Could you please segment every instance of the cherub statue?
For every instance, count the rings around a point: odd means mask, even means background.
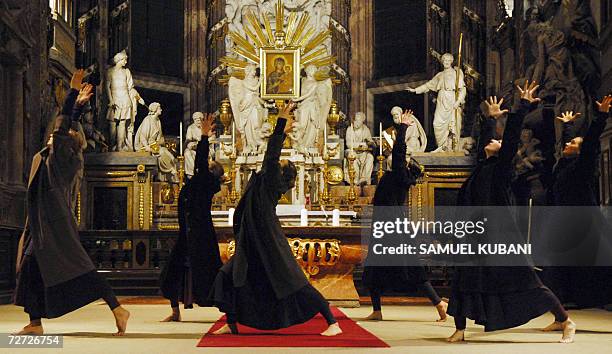
[[[268,111],[265,107],[265,102],[259,97],[260,80],[256,75],[257,66],[250,64],[245,67],[245,79],[240,79],[232,76],[229,80],[228,87],[228,92],[231,105],[238,132],[240,132],[243,146],[242,152],[246,154],[257,151],[262,142],[258,132],[263,122],[267,119]]]
[[[301,88],[302,95],[294,102],[301,102],[295,112],[297,127],[297,131],[293,138],[293,146],[299,152],[305,155],[309,154],[308,149],[314,147],[318,139],[320,130],[327,121],[327,117],[331,106],[332,98],[332,83],[330,78],[319,81],[315,78],[318,68],[313,65],[308,65],[305,70],[307,77],[302,79]]]

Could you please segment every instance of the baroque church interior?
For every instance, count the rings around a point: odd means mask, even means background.
[[[57,117],[67,114],[64,105],[75,91],[73,74],[81,68],[82,84],[76,90],[92,88],[86,103],[79,108],[79,129],[69,128],[81,137],[79,180],[66,201],[75,234],[96,272],[131,313],[124,339],[110,335],[114,329],[101,300],[58,318],[43,315],[45,334],[63,335],[61,352],[237,352],[242,346],[258,352],[603,352],[612,338],[612,296],[595,307],[566,299],[545,281],[577,324],[576,342],[570,346],[557,345],[559,332],[539,333],[550,322],[550,314],[522,326],[491,333],[469,322],[465,338],[470,345],[454,346],[445,341],[455,328],[449,309],[449,321],[436,323],[437,312],[426,306],[434,304],[445,320],[446,306],[453,308],[457,268],[419,259],[430,290],[440,295],[436,302],[420,288],[382,293],[385,319],[368,314],[374,302],[365,264],[365,236],[372,218],[378,185],[400,165],[412,172],[412,182],[378,194],[401,195],[399,205],[409,220],[433,220],[434,210],[455,209],[473,175],[487,159],[483,130],[492,115],[492,106],[515,111],[525,99],[526,82],[536,82],[540,99],[518,127],[517,148],[511,153],[512,202],[519,206],[549,206],[558,160],[555,143],[567,130],[544,129],[548,118],[562,120],[570,112],[572,134],[585,141],[612,89],[612,0],[0,0],[0,352],[15,352],[7,342],[28,319],[22,308],[13,304],[18,293],[25,233],[36,212],[32,188],[39,152],[59,143]],[[288,163],[294,171],[292,187],[279,194],[278,205],[273,206],[293,259],[309,284],[330,304],[343,332],[327,342],[313,335],[311,326],[268,336],[211,334],[221,326],[223,312],[209,303],[159,323],[171,309],[163,284],[197,199],[194,186],[205,165],[220,179],[205,205],[213,234],[215,253],[221,259],[211,281],[221,265],[244,252],[245,236],[238,237],[237,218],[246,212],[241,202],[266,168],[279,125],[295,123],[286,131],[277,155],[282,172]],[[593,203],[609,219],[612,200],[612,120],[604,117],[591,172]],[[512,115],[492,123],[502,151]],[[325,328],[323,317],[312,318],[315,335]],[[45,284],[48,280],[38,251],[34,250]],[[391,158],[403,147],[407,163]],[[612,276],[612,260],[599,267]],[[189,270],[196,265],[195,255],[187,256]],[[181,296],[193,285],[180,285]]]

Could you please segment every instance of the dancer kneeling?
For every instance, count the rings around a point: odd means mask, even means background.
[[[381,299],[381,293],[385,290],[405,291],[407,289],[413,290],[415,288],[422,290],[436,308],[440,317],[439,322],[447,321],[446,311],[448,304],[440,298],[427,278],[424,266],[365,266],[363,278],[363,283],[369,290],[373,308],[373,312],[364,320],[382,320]],[[401,121],[395,122],[397,134],[396,141],[392,151],[392,169],[384,174],[377,186],[373,200],[374,210],[373,220],[378,220],[377,214],[384,214],[384,210],[391,209],[386,207],[400,207],[405,205],[407,193],[411,186],[415,185],[418,178],[422,173],[419,165],[413,160],[408,165],[406,161],[406,149],[405,136],[407,128],[415,122],[410,119],[412,111],[405,111],[401,117]],[[397,215],[399,219],[406,215]],[[377,207],[384,207],[380,211]]]
[[[519,326],[549,311],[554,314],[556,322],[560,322],[564,333],[560,342],[567,343],[573,342],[576,328],[556,296],[544,285],[531,267],[525,266],[502,267],[498,266],[467,266],[456,268],[452,285],[448,313],[454,317],[456,332],[446,340],[450,342],[463,341],[467,318],[474,319],[477,324],[485,325],[485,331],[500,330]],[[472,174],[459,191],[458,206],[487,206],[506,207],[511,205],[512,196],[510,186],[512,174],[512,160],[516,153],[523,120],[529,109],[535,108],[540,100],[533,95],[538,86],[534,83],[526,83],[524,88],[517,87],[521,94],[520,106],[515,113],[509,115],[503,135],[503,142],[490,139],[495,129],[495,121],[508,111],[500,109],[503,99],[499,102],[492,97],[487,103],[490,117],[495,118],[487,121],[481,134],[479,152],[484,151],[486,159],[479,161]],[[510,216],[504,219],[488,220],[494,226],[487,232],[493,236],[518,234],[518,228]],[[509,209],[506,215],[512,215]]]
[[[182,301],[186,309],[193,308],[194,302],[200,306],[213,306],[208,297],[217,273],[222,264],[218,243],[211,215],[211,208],[213,196],[219,191],[224,172],[222,166],[214,161],[209,162],[209,142],[208,138],[214,131],[214,116],[210,113],[202,123],[202,130],[203,134],[197,146],[194,174],[183,187],[179,195],[179,224],[180,228],[179,237],[171,253],[169,262],[162,272],[160,283],[160,288],[164,297],[170,300],[173,313],[161,322],[181,321],[179,306],[179,301]]]
[[[77,191],[80,185],[80,179],[83,175],[83,160],[84,136],[79,132],[80,126],[79,121],[82,109],[93,94],[93,86],[81,83],[85,72],[79,69],[72,77],[70,90],[65,101],[60,115],[55,119],[53,132],[50,136],[45,147],[34,156],[28,184],[28,215],[23,234],[19,243],[18,260],[18,276],[15,294],[15,305],[24,307],[24,311],[30,315],[30,323],[16,334],[23,335],[43,335],[42,318],[56,318],[82,307],[100,298],[104,299],[112,311],[115,318],[117,329],[116,335],[124,335],[130,313],[120,305],[106,280],[96,272],[96,268],[80,242],[76,220],[73,214]]]
[[[279,114],[274,132],[269,141],[261,170],[251,177],[234,215],[234,232],[236,240],[235,254],[221,269],[217,275],[211,295],[211,299],[218,308],[227,315],[227,324],[213,334],[238,333],[236,322],[254,328],[268,330],[284,328],[307,321],[319,313],[323,315],[329,326],[321,335],[332,336],[342,332],[326,301],[320,293],[310,285],[294,257],[276,214],[276,207],[283,194],[295,186],[296,168],[289,160],[279,160],[285,135],[294,127],[291,112],[296,105],[292,102],[284,107]]]

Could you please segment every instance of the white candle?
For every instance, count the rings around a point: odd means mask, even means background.
[[[334,209],[332,213],[332,226],[336,227],[339,226],[340,226],[340,213],[339,209]]]
[[[300,218],[300,225],[303,226],[308,226],[308,210],[304,208],[301,209]]]
[[[179,133],[180,151],[180,156],[183,156],[183,131],[182,126],[183,128],[182,121],[180,121],[179,124]]]
[[[382,156],[383,154],[383,137],[382,122],[380,122],[379,125],[380,138],[379,151],[379,155]]]
[[[228,226],[233,226],[233,220],[235,209],[236,208],[230,208],[228,211]]]
[[[323,154],[324,156],[327,155],[327,123],[324,123],[324,145]]]
[[[235,142],[236,131],[235,130],[235,124],[236,123],[232,122],[232,149],[234,153],[236,151]]]

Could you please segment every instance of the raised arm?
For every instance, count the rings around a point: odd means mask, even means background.
[[[509,173],[511,172],[512,161],[515,156],[520,140],[520,135],[524,118],[531,109],[535,108],[540,100],[539,98],[535,97],[535,93],[539,86],[534,82],[526,82],[524,88],[518,87],[521,94],[521,98],[518,107],[514,113],[509,115],[504,131],[502,142],[502,146],[499,152],[500,167],[504,169]]]
[[[408,125],[402,121],[402,123],[396,126],[397,136],[392,151],[392,171],[398,171],[405,170],[407,164],[406,161],[406,155],[407,147],[405,142],[405,138]]]
[[[605,96],[602,100],[602,102],[596,102],[597,106],[595,109],[595,116],[590,125],[584,137],[581,145],[578,163],[584,168],[591,166],[595,166],[600,150],[600,138],[605,128],[607,120],[610,115],[610,107],[612,103],[612,96]]]
[[[195,173],[206,174],[211,174],[209,170],[209,164],[208,160],[210,149],[209,142],[209,138],[216,127],[214,123],[214,115],[209,113],[206,118],[202,122],[202,135],[200,140],[197,145],[196,153],[195,166],[194,164]]]
[[[51,148],[49,155],[49,162],[57,176],[64,176],[67,181],[72,179],[80,162],[79,157],[82,153],[81,149],[81,145],[76,142],[74,135],[79,134],[79,131],[71,132],[70,129],[73,122],[78,123],[83,106],[87,103],[93,94],[93,86],[89,84],[83,86],[82,79],[84,74],[83,70],[79,70],[73,76],[71,83],[71,89],[64,103],[61,114],[56,118]]]
[[[497,96],[491,96],[489,99],[484,101],[484,105],[486,108],[486,117],[480,123],[480,131],[477,154],[477,160],[481,161],[486,159],[486,155],[484,149],[486,145],[494,139],[496,134],[497,120],[508,113],[508,109],[502,110],[501,107],[505,99],[501,98],[498,102]]]

